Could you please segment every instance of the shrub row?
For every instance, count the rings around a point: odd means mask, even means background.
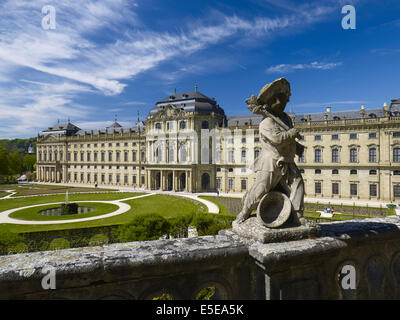
[[[219,230],[230,228],[231,224],[235,217],[227,215],[218,215],[199,213],[195,214],[189,214],[167,219],[157,214],[147,214],[137,215],[128,223],[121,225],[114,225],[101,227],[47,231],[16,234],[11,232],[4,232],[0,234],[0,255],[9,254],[70,248],[100,245],[110,243],[155,240],[165,236],[169,237],[178,238],[187,237],[187,232],[189,225],[196,228],[199,236],[208,235],[216,235]]]

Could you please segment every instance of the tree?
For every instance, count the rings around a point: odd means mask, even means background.
[[[36,161],[36,156],[34,155],[27,154],[24,156],[23,163],[23,168],[27,171],[32,172],[34,169]]]
[[[8,175],[9,173],[9,155],[6,149],[0,146],[0,175]]]
[[[9,163],[10,173],[13,174],[21,174],[22,172],[22,162],[20,153],[18,151],[12,152],[14,153],[9,154]]]

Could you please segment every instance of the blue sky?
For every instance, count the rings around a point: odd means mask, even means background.
[[[133,126],[139,110],[143,121],[155,103],[174,92],[193,91],[196,84],[202,93],[215,98],[228,115],[249,114],[244,100],[259,91],[263,85],[280,77],[286,77],[292,84],[292,96],[289,104],[296,113],[310,113],[324,111],[328,105],[334,110],[359,109],[362,103],[368,108],[382,107],[383,103],[400,97],[398,83],[400,64],[400,0],[307,0],[263,0],[187,1],[147,0],[61,1],[0,0],[0,138],[31,137],[59,120],[64,123],[67,119],[84,129],[102,128],[114,120],[115,114],[120,124]],[[340,10],[348,3],[356,8],[356,30],[344,30],[341,25],[343,15]],[[56,9],[56,29],[47,31],[42,28],[42,8],[47,4]]]

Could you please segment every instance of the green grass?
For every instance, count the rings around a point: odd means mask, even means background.
[[[95,208],[95,210],[91,212],[83,214],[74,214],[58,216],[50,216],[42,215],[38,214],[39,211],[52,208],[58,208],[60,205],[44,205],[44,206],[28,208],[17,211],[9,215],[10,218],[33,221],[52,221],[67,220],[84,218],[93,217],[106,214],[114,211],[118,209],[117,205],[105,203],[94,203],[90,202],[84,203],[78,202],[79,206],[83,206]]]
[[[189,201],[184,198],[165,195],[152,195],[152,196],[125,201],[123,201],[132,206],[128,212],[109,218],[100,218],[95,220],[89,221],[71,223],[44,225],[26,225],[0,224],[0,233],[6,230],[17,233],[53,230],[61,230],[77,228],[97,227],[111,225],[119,225],[127,223],[131,221],[135,214],[157,213],[167,219],[171,219],[177,217],[202,212],[206,212],[205,206],[198,202]],[[61,195],[47,196],[23,198],[6,200],[0,200],[0,212],[8,209],[42,203],[61,202],[65,197]],[[90,200],[115,200],[140,195],[132,193],[111,193],[109,194],[82,194],[70,195],[69,201]]]
[[[218,197],[208,196],[200,196],[198,197],[209,201],[217,205],[219,209],[219,213],[222,214],[229,214],[229,210],[228,209],[225,205],[218,201]],[[230,198],[225,198],[228,199]]]

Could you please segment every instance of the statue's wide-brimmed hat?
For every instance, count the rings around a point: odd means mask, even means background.
[[[289,98],[291,94],[290,89],[290,83],[284,78],[280,78],[266,85],[261,89],[257,98],[257,102],[262,105],[263,105],[267,104],[270,99],[274,96],[278,94],[284,94]]]

